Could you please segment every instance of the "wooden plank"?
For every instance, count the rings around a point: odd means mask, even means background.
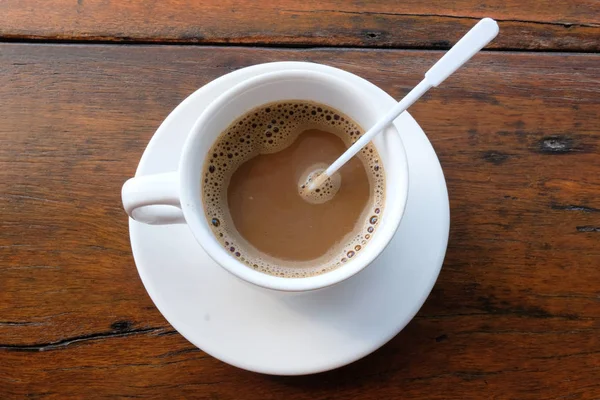
[[[120,186],[135,170],[142,151],[161,120],[192,91],[220,75],[248,65],[276,60],[307,60],[341,67],[369,79],[397,98],[407,92],[441,53],[436,52],[385,50],[290,50],[164,46],[104,46],[4,44],[0,46],[0,277],[0,392],[3,398],[135,396],[268,399],[387,398],[513,398],[600,398],[598,375],[600,364],[600,164],[599,160],[600,56],[487,52],[477,55],[466,67],[410,109],[433,142],[445,170],[451,201],[451,236],[445,265],[429,300],[405,330],[375,354],[343,369],[312,377],[292,378],[270,377],[237,370],[206,355],[176,333],[153,306],[138,277],[130,252],[126,217],[120,206]]]
[[[283,0],[276,2],[227,0],[215,1],[185,1],[181,0],[132,2],[89,0],[53,0],[42,2],[31,0],[5,0],[0,3],[0,38],[9,39],[139,42],[152,42],[252,44],[308,46],[346,46],[412,48],[446,48],[453,43],[479,19],[488,16],[500,20],[501,33],[491,46],[498,49],[556,50],[593,52],[600,50],[600,3],[596,0],[574,0],[566,1],[540,0],[525,2],[514,0],[491,0],[484,3],[476,0],[459,0],[451,2],[410,0],[405,1],[383,0],[364,2],[350,2],[339,0],[311,0],[303,1]]]

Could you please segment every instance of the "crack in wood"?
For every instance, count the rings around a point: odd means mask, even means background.
[[[250,37],[237,40],[190,40],[186,38],[170,38],[136,37],[90,36],[57,38],[38,35],[4,35],[0,34],[0,44],[18,43],[23,44],[60,45],[78,45],[82,44],[91,45],[105,45],[126,44],[130,46],[163,46],[167,47],[174,46],[212,48],[216,49],[229,48],[241,48],[306,51],[330,50],[335,51],[363,50],[396,51],[437,51],[441,52],[451,47],[439,41],[435,41],[430,44],[421,44],[417,45],[403,44],[380,45],[376,44],[353,44],[345,42],[341,44],[324,43],[320,42],[314,43],[309,40],[295,42],[281,41],[268,41],[263,38]],[[511,46],[497,48],[486,48],[480,53],[520,53],[529,54],[533,53],[540,54],[598,54],[594,49],[572,48],[523,48]],[[227,68],[231,71],[237,68]]]
[[[443,334],[435,338],[435,341],[438,343],[444,341],[446,341],[448,338],[449,337],[445,334]]]
[[[27,345],[15,344],[0,344],[0,350],[23,352],[48,351],[62,349],[67,347],[72,344],[89,341],[130,336],[143,334],[156,333],[163,333],[167,328],[151,328],[139,329],[122,332],[113,332],[115,331],[95,333],[86,335],[82,335],[68,338],[53,342],[45,343],[39,343]]]
[[[166,336],[175,335],[179,334],[178,331],[174,330],[166,330],[168,331],[160,332],[159,331],[158,336]]]
[[[187,348],[179,350],[172,351],[159,355],[158,358],[166,358],[178,355],[189,353],[199,352],[200,350],[199,348],[195,347],[189,347],[191,348]]]
[[[495,165],[501,165],[511,157],[512,156],[508,154],[500,151],[490,150],[491,151],[486,151],[482,153],[482,159],[487,162],[491,163]]]
[[[39,326],[44,325],[44,323],[38,322],[34,322],[22,321],[24,322],[16,321],[0,321],[0,326]]]
[[[600,232],[600,226],[577,226],[576,229],[579,232]]]
[[[587,213],[591,213],[600,212],[600,209],[585,206],[577,205],[570,205],[552,204],[551,207],[554,210],[574,211],[578,211]]]
[[[326,9],[320,10],[298,10],[282,9],[281,12],[308,13],[336,13],[354,15],[375,15],[406,17],[430,17],[439,18],[462,19],[477,21],[481,19],[480,17],[462,16],[445,14],[425,13],[404,13],[388,12],[366,11],[350,11]],[[599,28],[600,24],[586,23],[556,22],[536,21],[532,20],[510,19],[505,19],[493,18],[498,22],[504,22],[530,24],[561,26],[566,28],[577,27],[584,27]]]
[[[551,154],[565,154],[574,151],[580,150],[574,146],[575,142],[571,137],[564,135],[553,135],[555,136],[546,137],[542,139],[538,142],[538,150],[540,153]]]

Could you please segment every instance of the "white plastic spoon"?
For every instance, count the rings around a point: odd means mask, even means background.
[[[364,134],[333,163],[309,185],[309,190],[313,190],[319,187],[341,167],[356,154],[382,130],[407,109],[432,87],[436,87],[440,84],[497,36],[499,29],[497,22],[490,18],[485,18],[480,21],[465,35],[431,68],[425,74],[425,78],[414,88],[380,120]]]

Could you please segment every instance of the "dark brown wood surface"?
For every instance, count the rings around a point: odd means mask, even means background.
[[[452,1],[392,0],[363,1],[327,0],[290,0],[270,1],[234,0],[204,1],[180,0],[158,1],[54,0],[2,0],[0,4],[0,37],[6,39],[90,41],[203,43],[326,46],[392,47],[403,48],[446,48],[457,39],[480,18],[488,16],[499,20],[502,34],[491,44],[491,48],[502,49],[558,50],[569,51],[600,51],[600,2],[596,0],[538,0],[528,1],[506,0],[456,0]]]
[[[333,49],[297,50],[232,47],[2,44],[0,50],[0,398],[195,397],[213,399],[387,399],[391,398],[482,399],[600,398],[600,58],[594,54],[484,52],[410,110],[433,142],[445,171],[451,203],[451,231],[447,257],[438,282],[422,310],[395,339],[367,358],[336,371],[305,377],[273,377],[242,371],[216,360],[194,347],[170,327],[151,302],[139,279],[130,251],[126,215],[121,209],[120,186],[135,171],[139,158],[152,134],[169,112],[192,91],[217,77],[244,66],[276,60],[308,60],[344,68],[374,82],[398,99],[408,91],[441,53],[434,51]]]

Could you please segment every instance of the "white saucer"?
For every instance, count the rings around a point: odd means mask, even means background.
[[[405,215],[395,236],[379,258],[359,274],[330,288],[304,293],[282,293],[260,288],[236,278],[214,263],[206,254],[185,225],[149,226],[130,220],[130,235],[134,258],[141,278],[149,294],[160,311],[175,329],[191,342],[207,353],[227,363],[247,370],[278,375],[297,375],[321,372],[339,367],[364,357],[390,340],[413,318],[429,294],[439,274],[446,250],[449,230],[449,204],[444,176],[436,155],[424,132],[407,112],[394,121],[402,135],[409,161],[410,179],[409,196]],[[315,70],[349,78],[364,87],[364,94],[385,109],[391,108],[396,101],[374,85],[352,74],[335,68],[309,63],[287,62],[257,65],[236,71],[211,82],[191,95],[174,110],[158,129],[144,152],[137,171],[137,176],[176,170],[183,145],[189,130],[206,105],[228,88],[254,75],[286,68]]]

